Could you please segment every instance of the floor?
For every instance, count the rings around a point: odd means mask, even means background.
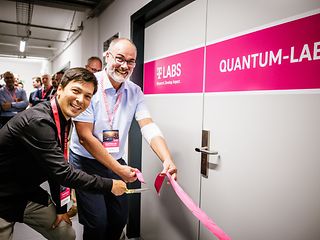
[[[13,237],[14,240],[45,240],[45,238],[37,232],[31,228],[24,224],[20,223],[16,223],[15,225]],[[78,215],[76,215],[72,220],[72,225],[76,232],[76,240],[82,240],[82,237],[83,227],[78,221]],[[128,240],[128,238],[124,236],[120,239],[123,240]],[[140,240],[140,238],[133,238],[130,240]]]

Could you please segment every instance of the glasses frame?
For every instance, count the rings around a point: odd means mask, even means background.
[[[93,68],[88,65],[86,66],[91,69],[93,72],[94,73],[101,71],[101,69],[97,69]]]
[[[126,61],[127,66],[130,67],[135,67],[136,65],[136,61],[134,60],[127,60],[123,57],[118,56],[114,56],[111,52],[107,52],[113,57],[115,63],[120,64],[118,65],[123,65]]]

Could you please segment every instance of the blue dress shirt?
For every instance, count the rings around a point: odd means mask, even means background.
[[[74,119],[74,121],[88,122],[94,124],[93,130],[93,134],[102,144],[103,138],[103,130],[119,130],[119,136],[120,144],[118,153],[109,153],[116,159],[122,158],[125,152],[125,145],[131,123],[134,116],[137,121],[146,118],[150,118],[150,115],[144,100],[144,95],[139,86],[127,79],[116,92],[106,74],[105,70],[100,71],[102,72],[94,73],[98,81],[98,91],[93,97],[89,106],[84,112]],[[70,149],[77,154],[84,157],[93,159],[93,156],[79,143],[79,139],[76,131],[73,131],[70,145]],[[122,94],[121,100],[113,118],[113,123],[111,127],[110,125],[102,90],[102,85],[106,94],[110,112],[112,113],[116,104],[119,94]]]

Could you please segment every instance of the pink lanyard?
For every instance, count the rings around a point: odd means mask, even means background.
[[[122,93],[119,94],[117,98],[116,103],[115,103],[113,111],[110,110],[110,106],[108,102],[107,96],[104,87],[104,82],[105,78],[104,77],[101,83],[102,87],[101,88],[103,96],[104,102],[104,103],[108,117],[108,120],[111,131],[113,129],[113,125],[114,117],[118,109],[121,102],[122,97]]]
[[[64,142],[61,141],[61,131],[60,120],[58,110],[55,99],[54,97],[50,102],[51,104],[54,117],[55,122],[57,127],[58,135],[60,142],[61,146],[63,143],[64,149],[64,157],[67,162],[68,160],[68,145],[67,147],[68,139],[69,125],[67,124],[65,128]]]
[[[15,87],[12,94],[6,86],[5,89],[11,97],[14,102],[16,102],[16,91],[15,93],[16,88]]]
[[[180,199],[191,212],[203,223],[206,228],[216,236],[217,236],[219,240],[231,240],[231,238],[218,227],[213,221],[213,220],[208,217],[205,212],[200,209],[184,191],[179,185],[172,177],[169,173],[166,173],[166,176],[165,175],[158,174],[158,175],[155,181],[154,185],[158,194],[159,194],[164,178],[167,176],[168,177],[172,187]]]

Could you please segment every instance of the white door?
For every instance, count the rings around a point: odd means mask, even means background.
[[[154,92],[151,85],[144,87],[147,104],[154,120],[161,129],[166,139],[178,169],[178,182],[198,205],[199,204],[200,190],[200,163],[199,154],[193,149],[201,145],[201,136],[203,104],[203,71],[204,49],[193,50],[204,45],[205,39],[205,32],[206,0],[193,2],[145,29],[145,82],[149,76],[147,70],[155,59],[158,65],[154,67],[155,80],[159,87]],[[164,184],[160,197],[154,192],[141,194],[141,238],[155,240],[172,239],[176,240],[197,239],[199,223],[180,201],[170,186]],[[145,176],[147,183],[153,187],[155,178],[162,170],[162,164],[144,141],[142,151],[142,171]],[[182,56],[178,54],[187,52],[187,56]],[[186,84],[189,91],[185,91]],[[187,66],[194,65],[192,69]],[[195,65],[200,66],[199,70]],[[169,57],[175,55],[173,59]]]
[[[320,239],[320,171],[320,152],[319,148],[320,138],[320,89],[296,89],[286,90],[279,85],[272,86],[268,83],[274,81],[278,84],[284,83],[290,89],[294,83],[300,84],[316,77],[320,67],[320,61],[313,58],[296,62],[287,63],[285,57],[280,64],[272,65],[269,60],[268,66],[254,68],[253,62],[248,69],[242,65],[231,67],[228,78],[223,80],[224,62],[220,60],[220,75],[216,73],[215,86],[210,83],[210,71],[214,71],[207,54],[207,71],[206,88],[218,89],[219,92],[206,91],[204,99],[204,114],[203,129],[210,131],[210,150],[218,151],[221,159],[211,156],[210,161],[219,165],[209,164],[208,178],[201,178],[201,208],[210,216],[234,239],[245,240],[311,240]],[[283,56],[295,46],[295,55],[299,55],[299,48],[309,43],[297,40],[315,38],[318,43],[320,39],[320,33],[312,30],[317,25],[312,22],[305,27],[296,27],[297,23],[285,24],[320,6],[320,2],[308,1],[234,1],[214,1],[208,0],[207,51],[208,55],[211,42],[217,46],[212,53],[236,57],[253,49],[252,55],[258,53],[260,48],[264,55],[267,50],[274,50],[273,46],[281,45]],[[299,80],[291,73],[284,74],[287,68],[296,71],[301,64],[306,64]],[[200,240],[215,238],[201,225]],[[262,87],[252,84],[261,81],[260,85],[266,85],[267,90],[251,91],[250,88],[256,89]],[[226,82],[237,91],[224,90],[227,86],[216,86],[224,84],[218,80]],[[288,37],[292,45],[281,44]],[[313,69],[307,74],[310,65]],[[317,87],[320,86],[318,76]],[[306,35],[299,35],[301,31]],[[243,91],[246,87],[250,91]],[[273,24],[279,27],[272,28]],[[220,48],[224,48],[222,53]]]
[[[213,91],[214,87],[199,91],[198,84],[203,82],[206,89],[210,84],[206,73],[211,70],[207,62],[211,45],[225,40],[230,41],[238,36],[268,28],[282,22],[288,22],[320,7],[319,1],[305,0],[235,1],[197,0],[145,29],[145,66],[155,64],[154,78],[160,88],[147,88],[146,99],[152,116],[163,132],[178,168],[178,182],[188,194],[232,239],[247,240],[283,240],[320,239],[320,190],[319,186],[320,152],[318,147],[320,140],[320,89],[307,89],[285,90],[260,89],[253,91],[250,82],[243,82],[242,86],[249,85],[248,89],[224,91]],[[203,240],[216,239],[186,208],[179,200],[170,186],[163,186],[160,197],[154,193],[142,194],[141,211],[141,238],[146,239],[159,240],[172,239],[176,240],[197,239]],[[201,130],[210,130],[210,150],[218,151],[219,156],[211,156],[207,178],[200,174],[200,154],[193,150],[201,145]],[[148,184],[152,185],[156,175],[162,170],[160,162],[144,142],[142,152],[142,170]],[[173,87],[174,81],[179,84],[192,79],[197,91],[180,91]],[[179,75],[179,71],[185,72],[194,68],[197,73],[199,64],[203,64],[203,77],[194,77],[190,71],[191,78]],[[319,65],[320,60],[312,60],[313,64]],[[271,66],[267,77],[273,75]],[[281,66],[276,71],[285,71]],[[206,58],[201,62],[201,54]]]

